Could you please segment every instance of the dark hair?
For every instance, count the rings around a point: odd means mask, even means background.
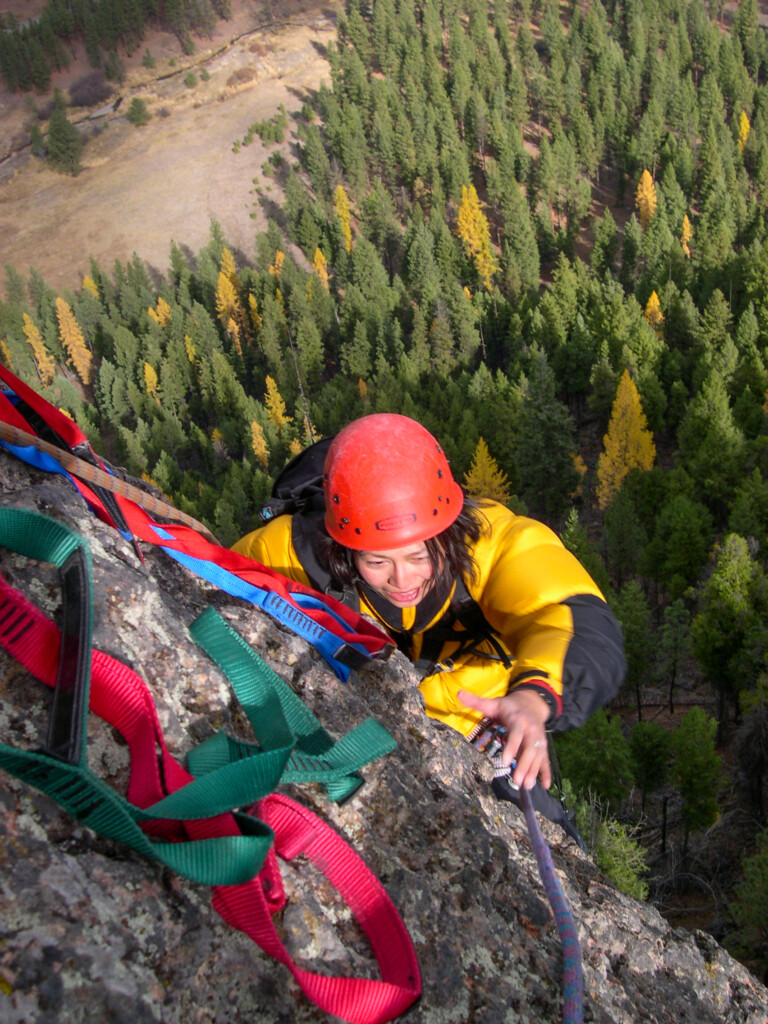
[[[456,520],[443,532],[425,542],[435,582],[452,581],[460,576],[467,580],[475,579],[477,568],[469,546],[476,544],[487,522],[477,502],[473,498],[465,497],[462,510]],[[360,580],[355,560],[355,550],[341,545],[327,534],[323,525],[318,540],[317,551],[319,559],[335,581],[344,587],[352,586]]]

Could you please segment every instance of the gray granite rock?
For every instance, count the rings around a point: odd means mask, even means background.
[[[43,512],[77,529],[88,541],[94,564],[95,610],[94,645],[128,663],[145,678],[154,696],[167,743],[178,758],[219,728],[248,739],[247,726],[223,676],[193,642],[186,627],[211,603],[297,692],[334,738],[373,715],[397,738],[398,750],[365,769],[365,786],[341,808],[327,801],[317,785],[287,790],[333,825],[357,850],[385,885],[414,940],[423,978],[423,998],[400,1018],[413,1024],[539,1024],[562,1019],[562,967],[559,941],[521,813],[491,795],[489,766],[458,735],[426,719],[409,665],[399,654],[340,683],[311,648],[258,611],[203,584],[158,550],[144,548],[145,566],[125,541],[93,517],[67,482],[31,471],[0,452],[0,502]],[[4,1024],[78,1024],[97,1021],[132,1024],[273,1024],[329,1020],[303,996],[287,970],[222,921],[210,905],[210,891],[79,825],[47,798],[0,771],[0,1021]],[[577,924],[583,951],[587,1021],[767,1024],[768,991],[706,934],[671,928],[653,908],[622,896],[558,828],[542,823]],[[345,905],[311,866],[301,859],[283,868],[289,899],[279,924],[295,960],[309,969],[376,977],[376,963]],[[46,691],[0,653],[0,740],[29,748],[37,743],[46,718]],[[53,571],[0,549],[0,572],[54,616],[59,590]],[[128,754],[107,725],[92,718],[89,723],[89,766],[122,792],[128,776]]]

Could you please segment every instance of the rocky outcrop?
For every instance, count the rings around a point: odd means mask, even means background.
[[[298,693],[334,738],[373,715],[397,738],[398,750],[365,769],[366,785],[342,807],[330,803],[314,785],[290,793],[325,818],[350,842],[384,883],[413,938],[422,971],[423,997],[401,1018],[413,1024],[557,1022],[562,1016],[561,948],[520,811],[491,795],[489,766],[460,737],[425,718],[408,663],[399,654],[341,684],[311,648],[259,612],[204,585],[157,550],[146,549],[144,566],[127,543],[92,516],[67,482],[31,471],[0,452],[0,503],[45,512],[86,536],[93,557],[95,598],[94,645],[129,664],[149,682],[168,744],[178,758],[220,727],[248,739],[240,712],[223,676],[193,642],[186,627],[211,603]],[[46,797],[0,772],[0,1020],[5,1024],[77,1024],[96,1021],[177,1024],[257,1024],[330,1019],[304,998],[287,971],[223,921],[210,906],[210,892],[81,827]],[[576,920],[583,951],[587,1021],[767,1024],[768,991],[706,934],[673,929],[653,908],[622,896],[559,830],[543,822],[560,878]],[[296,960],[310,969],[375,977],[375,963],[346,908],[310,866],[297,860],[283,870],[290,901],[282,914],[281,934]],[[46,717],[47,690],[0,653],[0,740],[29,748],[37,743]],[[0,571],[49,614],[54,614],[59,585],[49,569],[0,549]],[[128,767],[126,749],[103,722],[89,720],[89,765],[118,789],[124,789]]]

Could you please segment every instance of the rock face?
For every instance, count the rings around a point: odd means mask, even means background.
[[[422,972],[423,998],[400,1018],[413,1024],[553,1022],[562,1019],[562,951],[520,811],[492,797],[489,765],[456,734],[426,719],[409,665],[399,654],[340,683],[311,648],[260,612],[203,584],[158,550],[145,549],[145,566],[121,537],[92,516],[68,482],[32,471],[0,452],[0,503],[35,510],[65,522],[87,539],[92,555],[95,598],[94,645],[124,661],[145,678],[155,699],[167,743],[177,758],[220,727],[247,740],[242,715],[224,677],[192,640],[186,627],[211,603],[295,690],[335,739],[372,715],[398,740],[398,750],[364,769],[365,785],[342,807],[329,803],[318,786],[294,787],[289,793],[335,826],[385,884],[413,939]],[[210,891],[77,824],[49,798],[0,772],[0,1020],[5,1024],[77,1024],[96,1021],[177,1024],[268,1024],[331,1019],[305,998],[287,970],[223,921],[210,906]],[[587,1022],[768,1022],[768,991],[706,934],[671,928],[654,909],[620,895],[560,830],[542,822],[583,946]],[[280,932],[296,961],[311,970],[376,977],[375,961],[344,904],[310,865],[300,859],[283,868],[289,903],[281,915]],[[28,748],[37,745],[46,717],[48,690],[0,652],[0,741]],[[0,549],[0,572],[53,617],[59,588],[52,570]],[[89,719],[89,766],[123,792],[129,759],[108,725]]]

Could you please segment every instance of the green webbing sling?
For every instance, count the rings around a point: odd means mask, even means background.
[[[220,734],[204,744],[205,754],[191,757],[193,772],[201,777],[192,780],[167,752],[154,711],[146,711],[146,684],[125,665],[91,648],[90,562],[84,541],[64,525],[37,513],[0,508],[0,546],[49,562],[79,577],[79,584],[63,582],[65,627],[48,741],[43,751],[22,751],[0,743],[0,766],[48,794],[85,825],[167,865],[173,870],[203,884],[233,885],[253,877],[260,869],[274,836],[269,828],[249,814],[233,814],[240,833],[184,842],[164,842],[151,839],[139,825],[173,820],[187,822],[187,831],[194,834],[194,822],[246,806],[273,791],[280,781],[326,781],[336,800],[348,795],[360,785],[356,770],[369,760],[393,749],[395,743],[379,725],[366,723],[335,745],[298,699],[216,613],[202,615],[203,626],[193,625],[194,632],[226,634],[225,670],[233,672],[249,705],[246,710],[257,731],[259,747],[235,743]],[[113,725],[130,701],[135,700],[145,743],[159,744],[167,786],[176,791],[144,809],[129,802],[91,772],[86,763],[85,728],[90,682],[102,716]],[[0,637],[4,646],[44,681],[54,685],[43,653],[57,642],[59,630],[3,581],[0,608]],[[136,764],[132,757],[131,774],[158,772],[156,765]],[[69,730],[74,735],[68,743],[51,743]],[[222,742],[237,756],[220,756]],[[296,745],[300,749],[288,768]],[[69,589],[77,600],[66,598]]]
[[[295,745],[282,776],[282,781],[287,783],[322,782],[330,799],[341,802],[352,795],[364,781],[354,770],[395,749],[396,743],[381,725],[372,718],[366,720],[335,743],[295,693],[224,620],[213,608],[208,608],[190,627],[191,635],[224,672],[249,719],[261,746],[276,742],[275,725],[281,720],[295,737]],[[190,752],[187,765],[196,777],[231,762],[239,763],[242,758],[252,757],[258,748],[236,741],[221,732]]]

